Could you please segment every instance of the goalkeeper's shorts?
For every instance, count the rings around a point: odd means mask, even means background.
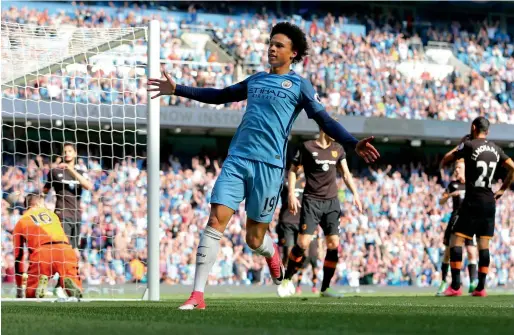
[[[76,285],[80,289],[82,289],[82,285],[78,270],[78,260],[75,252],[69,244],[65,243],[55,243],[43,245],[31,253],[29,257],[29,267],[27,272],[28,276],[26,294],[26,298],[35,298],[36,290],[38,286],[40,275],[47,275],[50,279],[55,273],[59,273],[59,285],[64,288],[64,282],[65,278],[70,278]]]

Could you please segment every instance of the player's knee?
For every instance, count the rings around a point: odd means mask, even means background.
[[[469,261],[476,261],[476,247],[474,246],[467,246],[466,248],[467,256]]]
[[[479,238],[478,241],[478,249],[481,250],[485,249],[489,249],[489,245],[490,239],[486,238]]]
[[[228,223],[234,212],[233,210],[228,207],[221,205],[213,204],[211,210],[208,222],[208,226],[212,227],[222,233],[223,233]]]
[[[333,235],[328,237],[327,238],[326,242],[327,246],[327,249],[338,249],[339,245],[339,237],[335,235]]]
[[[299,235],[297,241],[298,246],[303,249],[308,249],[309,246],[312,240],[313,236],[311,235],[301,234],[303,235]]]
[[[254,234],[248,233],[247,232],[246,238],[246,242],[249,247],[254,250],[260,247],[263,243],[263,236],[259,236]]]
[[[450,247],[456,247],[456,246],[460,247],[464,246],[465,241],[464,237],[453,234],[452,233],[450,240]]]
[[[222,224],[216,215],[211,214],[211,215],[209,218],[207,225],[223,233],[225,229],[225,225]]]

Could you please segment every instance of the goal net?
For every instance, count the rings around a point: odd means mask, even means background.
[[[64,25],[54,27],[2,22],[1,39],[2,127],[2,227],[3,231],[2,256],[2,274],[5,282],[14,284],[13,227],[25,210],[24,201],[25,194],[42,191],[52,174],[52,187],[45,197],[46,207],[55,210],[57,193],[65,189],[80,196],[76,233],[80,255],[79,270],[84,290],[84,298],[115,299],[142,298],[148,285],[148,239],[147,206],[148,180],[146,155],[147,147],[147,102],[146,81],[147,75],[148,27],[128,28],[90,29]],[[93,190],[80,190],[80,183],[62,172],[64,142],[76,145],[77,156],[75,169],[82,171],[93,185]],[[15,298],[15,285],[3,284],[2,298]],[[51,298],[57,277],[50,278],[47,295]],[[65,207],[74,201],[64,201],[63,212],[74,209]],[[30,261],[25,256],[24,265],[26,270]]]

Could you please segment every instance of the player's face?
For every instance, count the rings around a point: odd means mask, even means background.
[[[321,130],[320,130],[319,134],[320,138],[324,137],[325,141],[330,142],[334,142],[334,139],[332,138]]]
[[[291,64],[292,61],[297,54],[297,52],[292,50],[292,42],[286,35],[282,34],[275,34],[270,41],[268,51],[268,60],[269,64],[273,67],[278,67],[282,66],[286,64]]]
[[[66,146],[65,145],[63,154],[65,162],[68,163],[74,160],[75,159],[77,154],[76,153],[75,149],[71,146]]]

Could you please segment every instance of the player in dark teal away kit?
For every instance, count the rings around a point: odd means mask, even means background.
[[[329,116],[309,81],[290,70],[291,63],[300,61],[307,54],[308,46],[305,34],[300,28],[290,23],[283,22],[274,26],[271,33],[268,52],[269,72],[259,72],[232,86],[222,89],[188,87],[176,84],[168,74],[164,73],[165,79],[148,79],[149,91],[159,92],[152,99],[164,95],[176,95],[211,104],[224,104],[230,102],[247,100],[247,107],[242,120],[232,140],[227,158],[224,163],[220,174],[213,189],[209,221],[198,245],[194,290],[190,298],[179,309],[204,309],[205,305],[203,293],[209,273],[216,259],[219,248],[219,241],[231,217],[242,201],[246,199],[247,222],[246,227],[246,242],[254,252],[265,257],[274,283],[279,285],[284,275],[284,270],[278,248],[267,233],[268,225],[272,218],[277,204],[284,175],[285,158],[288,139],[294,122],[303,109],[327,134],[339,143],[353,150],[367,162],[374,162],[380,155],[371,144],[372,137],[359,141],[347,132],[343,126]]]

